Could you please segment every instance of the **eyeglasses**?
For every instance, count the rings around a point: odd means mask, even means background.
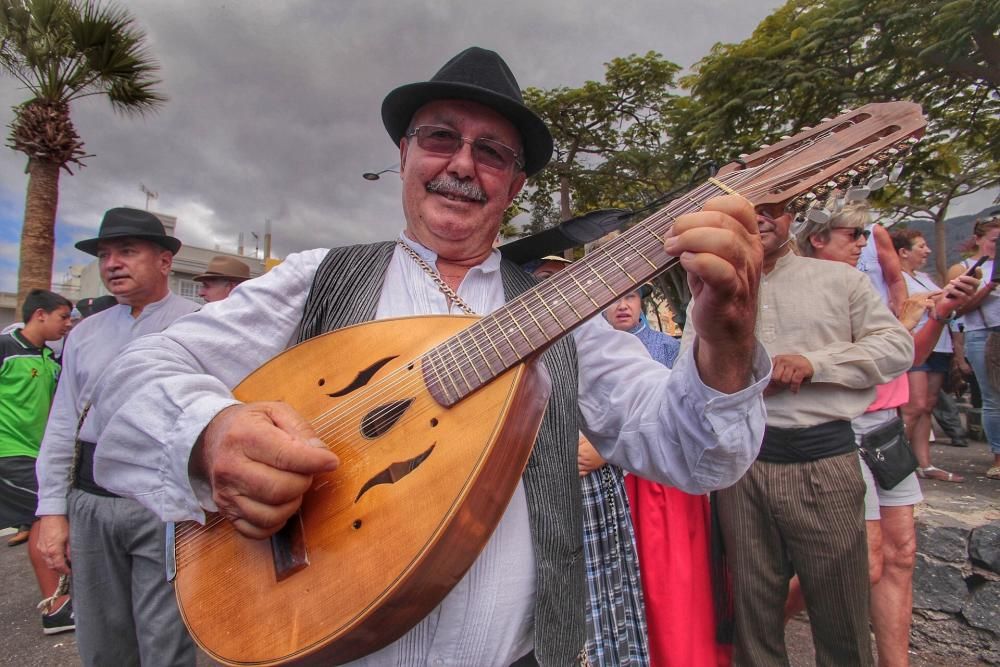
[[[831,227],[831,230],[847,230],[851,232],[851,237],[854,242],[856,242],[862,237],[868,239],[871,233],[869,229],[858,227]]]
[[[786,208],[783,204],[763,204],[756,207],[756,213],[771,221],[773,221],[784,215],[788,212]]]
[[[420,125],[405,133],[407,137],[416,136],[418,147],[429,152],[451,156],[461,149],[463,143],[471,144],[473,159],[479,164],[495,170],[505,170],[515,164],[520,170],[524,166],[518,153],[508,146],[495,140],[484,138],[468,139],[455,130],[449,128],[431,125]]]

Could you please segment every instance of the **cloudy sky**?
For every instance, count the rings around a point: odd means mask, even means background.
[[[494,3],[439,0],[281,0],[130,0],[126,4],[149,36],[149,48],[161,64],[162,90],[170,99],[159,112],[142,118],[119,117],[100,97],[87,98],[73,106],[73,119],[91,157],[83,171],[61,178],[55,277],[90,258],[71,247],[75,241],[95,235],[103,211],[114,206],[146,206],[140,183],[159,195],[149,208],[178,217],[177,235],[187,244],[235,252],[240,231],[245,232],[249,253],[255,248],[251,231],[263,236],[265,220],[272,220],[274,254],[280,256],[301,249],[391,238],[401,229],[399,176],[387,174],[377,182],[364,181],[360,174],[396,165],[399,156],[380,123],[381,98],[395,86],[429,78],[450,56],[473,44],[502,53],[523,87],[574,86],[603,77],[604,63],[615,57],[654,50],[686,68],[707,54],[714,42],[736,42],[748,37],[759,21],[782,4],[779,0],[666,0],[598,2],[594,0],[506,0]],[[26,182],[23,155],[0,148],[0,291],[16,290],[17,255]],[[0,119],[10,122],[10,107],[27,98],[14,79],[0,79]]]

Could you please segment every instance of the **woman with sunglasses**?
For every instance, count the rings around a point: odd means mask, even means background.
[[[922,478],[950,482],[964,482],[964,477],[932,466],[930,453],[931,416],[941,388],[950,370],[953,357],[952,331],[950,326],[946,326],[929,356],[921,363],[915,364],[908,374],[910,393],[910,400],[902,409],[907,434],[919,464],[917,474]],[[922,234],[916,230],[900,230],[891,235],[897,252],[910,297],[932,298],[940,294],[940,288],[928,274],[918,270],[926,264],[931,252]],[[918,331],[925,326],[931,314],[924,313],[912,331]]]
[[[978,382],[982,397],[982,423],[994,460],[985,475],[990,479],[1000,480],[1000,387],[991,382],[988,372],[992,360],[994,368],[998,363],[996,359],[987,361],[987,338],[1000,336],[1000,294],[997,290],[998,283],[990,281],[995,260],[997,239],[1000,235],[1000,215],[976,220],[973,236],[967,244],[974,254],[949,270],[949,275],[965,272],[983,257],[989,258],[981,267],[984,281],[977,292],[964,307],[959,309],[964,321],[964,352]]]

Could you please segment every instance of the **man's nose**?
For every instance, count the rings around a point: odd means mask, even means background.
[[[473,154],[473,148],[470,143],[463,141],[460,147],[452,156],[448,166],[449,171],[454,174],[459,178],[472,178],[475,174],[475,162]]]

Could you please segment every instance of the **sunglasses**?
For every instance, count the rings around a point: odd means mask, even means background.
[[[524,166],[518,153],[510,147],[495,140],[484,138],[468,139],[455,130],[449,128],[431,125],[420,125],[406,132],[406,137],[415,137],[419,147],[427,152],[450,156],[459,151],[464,143],[471,144],[473,158],[476,163],[495,170],[505,170],[514,165],[520,169]]]
[[[871,233],[869,229],[865,229],[860,227],[831,227],[830,230],[846,230],[850,232],[852,240],[856,242],[863,237],[867,240],[869,238]]]

